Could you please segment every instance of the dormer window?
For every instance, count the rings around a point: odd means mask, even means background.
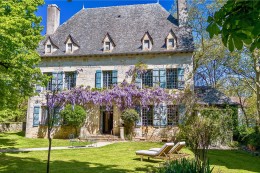
[[[176,47],[176,40],[177,40],[175,35],[172,30],[171,30],[167,36],[166,39],[166,45],[168,50],[175,49]]]
[[[104,50],[106,51],[110,51],[110,42],[105,42],[105,46]]]
[[[70,35],[69,35],[64,43],[66,44],[66,53],[72,53],[76,50],[79,49],[79,45],[78,45],[76,40]]]
[[[144,36],[143,36],[141,40],[142,44],[142,49],[145,50],[151,50],[152,49],[153,41],[153,40],[148,31],[147,31]]]
[[[44,50],[45,54],[50,54],[56,51],[58,48],[53,42],[49,36],[44,43],[44,46],[45,50],[44,48],[45,52]]]
[[[51,53],[51,45],[49,43],[46,48],[46,53]]]
[[[68,51],[67,49],[68,52],[73,52],[73,44],[72,43],[68,43],[68,49],[67,47]]]
[[[106,52],[110,52],[114,49],[115,45],[115,44],[110,35],[107,33],[104,38],[102,42],[103,44],[103,51]]]

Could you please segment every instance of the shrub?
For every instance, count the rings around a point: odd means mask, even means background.
[[[73,126],[74,127],[76,131],[76,136],[78,133],[78,128],[83,125],[86,117],[86,112],[84,108],[78,105],[74,105],[74,108],[71,104],[67,105],[66,106],[60,113],[64,121],[64,124]]]
[[[210,173],[213,171],[213,167],[212,170],[209,165],[209,162],[206,163],[208,164],[204,167],[202,166],[202,162],[200,161],[192,160],[182,159],[180,160],[176,160],[168,162],[165,163],[163,167],[160,168],[155,172],[160,173]]]
[[[132,138],[133,128],[135,124],[135,123],[138,119],[139,118],[139,114],[135,111],[137,110],[131,109],[126,109],[123,113],[121,117],[121,119],[122,119],[124,123],[125,131],[126,136],[129,136],[130,140]]]

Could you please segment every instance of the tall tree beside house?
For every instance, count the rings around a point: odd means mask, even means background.
[[[1,97],[0,102],[0,110],[10,109],[14,110],[18,108],[20,101],[25,97],[34,95],[34,86],[39,80],[41,76],[40,70],[36,66],[40,60],[39,56],[36,50],[39,42],[42,38],[41,33],[42,27],[40,26],[41,18],[36,16],[35,14],[37,7],[43,4],[45,2],[42,0],[25,0],[21,1],[17,0],[10,0],[6,1],[0,1],[0,89],[1,87],[0,93]]]
[[[256,1],[246,0],[242,1],[238,0],[228,0],[227,3],[222,6],[220,10],[213,15],[208,18],[209,26],[208,24],[207,30],[212,38],[215,35],[221,35],[223,44],[228,47],[230,51],[234,51],[234,49],[242,50],[244,46],[248,46],[251,53],[252,61],[254,64],[254,70],[256,73],[254,80],[256,85],[255,90],[257,99],[256,102],[258,113],[258,126],[260,126],[260,63],[259,65],[260,59],[259,53],[260,45],[260,10],[259,12],[260,5],[260,1]]]

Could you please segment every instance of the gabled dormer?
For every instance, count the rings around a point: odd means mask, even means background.
[[[58,49],[58,46],[55,45],[52,40],[50,36],[49,36],[44,43],[44,49],[45,47],[44,51],[45,49],[45,54],[50,54],[54,52]]]
[[[152,49],[153,41],[152,37],[151,36],[148,31],[144,34],[144,35],[141,40],[142,44],[142,49],[146,51],[147,50],[151,50]]]
[[[107,33],[102,41],[103,45],[103,51],[106,52],[111,52],[116,45],[115,44],[113,40],[109,34],[110,33]]]
[[[72,53],[76,50],[78,50],[80,46],[79,46],[74,38],[69,34],[65,42],[64,43],[66,46],[66,51],[64,52],[68,53]]]
[[[171,29],[170,31],[165,39],[165,42],[167,50],[171,50],[176,48],[177,44],[176,46],[177,42],[177,38],[173,31]]]

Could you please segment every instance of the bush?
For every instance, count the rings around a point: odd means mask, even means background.
[[[86,112],[84,108],[78,105],[74,105],[74,108],[71,104],[67,105],[66,106],[60,113],[64,121],[64,124],[73,126],[74,127],[76,131],[76,136],[78,133],[78,128],[82,126],[84,123],[86,116]]]
[[[202,166],[202,162],[201,161],[197,161],[193,160],[181,159],[183,160],[176,160],[168,162],[165,163],[163,167],[160,168],[155,172],[160,173],[211,173],[213,170],[213,168],[211,169],[208,161],[205,167]]]
[[[127,135],[130,139],[132,138],[133,128],[135,124],[135,123],[139,118],[139,114],[135,111],[137,110],[131,109],[126,109],[123,113],[121,117],[121,119],[122,119],[124,123],[125,131],[126,137]]]

